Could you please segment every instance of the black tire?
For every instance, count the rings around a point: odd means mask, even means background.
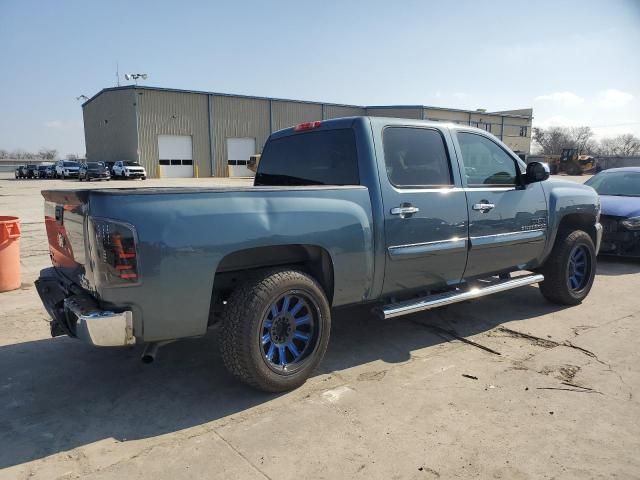
[[[561,230],[558,234],[553,250],[540,270],[546,279],[539,285],[542,295],[548,300],[559,305],[576,305],[581,303],[587,296],[593,284],[596,271],[596,258],[595,249],[592,239],[586,232],[579,230],[572,231],[568,230]],[[584,278],[574,288],[572,284],[572,258],[579,250],[583,251],[585,264]]]
[[[330,305],[322,288],[311,276],[299,271],[282,269],[268,271],[254,277],[236,288],[229,297],[222,316],[220,336],[220,348],[224,363],[229,372],[247,384],[258,389],[269,392],[278,392],[290,390],[302,385],[321,361],[326,351],[329,339],[331,319]],[[289,321],[283,312],[289,310],[284,306],[285,296],[304,298],[305,305],[300,311],[305,317],[312,316],[312,326],[308,334],[309,344],[304,347],[306,354],[283,367],[276,365],[274,353],[265,352],[266,346],[262,339],[266,328],[267,336],[271,335],[268,345],[277,349],[274,331],[280,323],[295,320],[295,313]],[[295,335],[285,326],[280,335],[289,335],[292,342]],[[294,355],[283,347],[284,357]],[[276,305],[276,311],[280,309],[276,317],[272,312],[272,305]],[[270,317],[272,328],[264,323],[269,322]],[[292,327],[295,332],[300,327]]]

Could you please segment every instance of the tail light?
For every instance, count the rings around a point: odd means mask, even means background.
[[[105,219],[91,218],[89,235],[92,248],[92,257],[94,261],[94,271],[97,282],[114,286],[135,284],[139,282],[138,263],[136,244],[136,236],[134,227],[127,224]]]

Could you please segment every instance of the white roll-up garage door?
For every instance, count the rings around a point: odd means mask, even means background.
[[[229,176],[254,176],[253,172],[247,168],[247,163],[249,160],[250,156],[256,154],[255,138],[227,138],[227,148],[229,172]]]
[[[161,177],[193,177],[192,136],[164,135],[159,135],[158,140],[159,160]]]

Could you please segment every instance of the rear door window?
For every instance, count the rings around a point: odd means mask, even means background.
[[[449,186],[453,184],[449,159],[442,134],[436,129],[401,127],[386,127],[383,133],[385,164],[389,180],[395,186],[400,188],[433,187]]]
[[[260,160],[254,184],[260,186],[276,185],[281,186],[318,185],[360,185],[357,153],[353,129],[334,129],[296,134],[271,140],[266,144]]]

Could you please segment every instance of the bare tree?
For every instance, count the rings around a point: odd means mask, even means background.
[[[629,156],[640,155],[640,138],[637,137],[631,134],[624,134],[611,138],[605,138],[601,140],[598,150],[598,154],[604,156]]]
[[[563,149],[568,148],[577,148],[580,154],[587,154],[595,152],[596,144],[593,138],[593,132],[590,127],[574,127],[570,128],[562,127],[550,127],[546,129],[537,127],[533,127],[532,132],[533,139],[540,148],[543,155],[557,155],[561,154]]]
[[[580,127],[573,127],[568,130],[569,137],[572,148],[576,148],[580,154],[591,154],[596,153],[597,145],[593,137],[594,134],[590,127],[586,126]]]
[[[52,149],[44,148],[44,147],[39,150],[38,154],[41,159],[49,161],[54,160],[57,154],[57,150],[56,149]]]
[[[560,154],[563,148],[565,148],[569,142],[568,133],[566,129],[561,127],[551,127],[546,129],[535,127],[532,130],[533,141],[539,145],[541,149],[541,154],[548,155]]]
[[[78,156],[75,154],[67,154],[65,157],[67,160],[74,161],[78,159]]]

